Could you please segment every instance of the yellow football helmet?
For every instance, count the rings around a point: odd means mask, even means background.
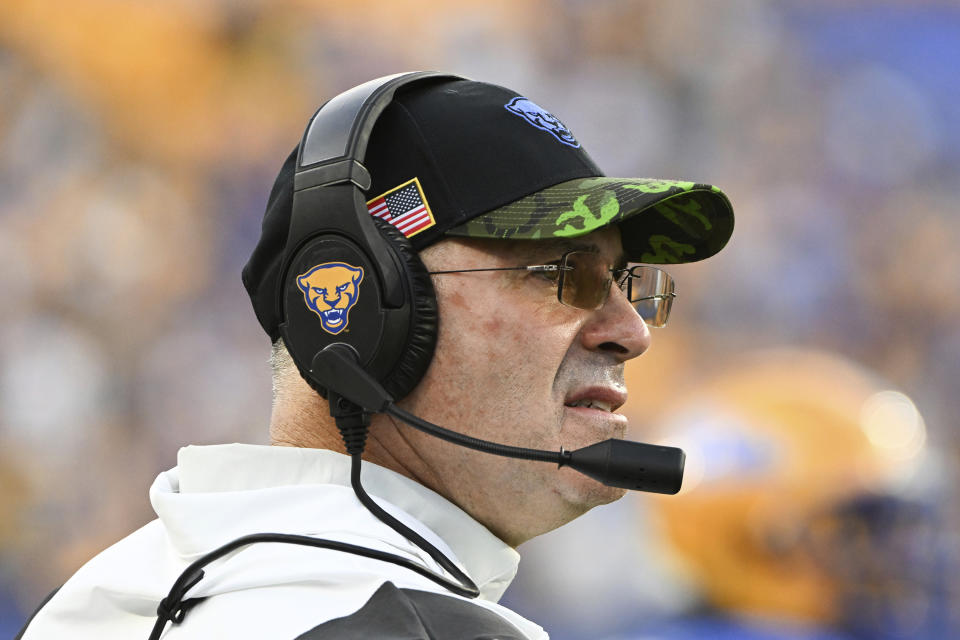
[[[658,428],[665,443],[685,449],[688,460],[683,489],[677,496],[655,496],[650,508],[709,607],[734,614],[830,625],[839,623],[852,592],[835,566],[844,556],[872,552],[852,521],[839,519],[839,507],[866,496],[900,495],[915,481],[925,452],[926,428],[911,399],[889,388],[864,369],[835,355],[794,349],[757,352],[727,364],[692,390],[672,395],[670,411],[662,416]],[[862,579],[862,571],[843,574],[852,579]]]

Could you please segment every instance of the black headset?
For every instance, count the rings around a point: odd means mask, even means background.
[[[371,177],[363,163],[373,126],[399,88],[432,81],[463,78],[435,72],[411,72],[372,80],[338,95],[322,106],[309,122],[299,148],[295,170],[292,215],[282,268],[277,300],[281,336],[304,379],[325,398],[328,391],[315,374],[315,357],[332,343],[344,343],[356,350],[360,366],[381,384],[392,397],[399,399],[408,394],[424,376],[434,353],[438,326],[437,303],[432,283],[424,265],[406,237],[389,223],[373,217],[367,210],[365,192],[371,186]],[[338,328],[329,327],[309,303],[310,293],[311,274],[327,270],[330,283],[343,282],[344,294],[353,296]]]
[[[435,72],[411,72],[372,80],[336,96],[318,110],[306,128],[296,159],[291,221],[283,259],[277,305],[280,333],[303,378],[328,400],[350,454],[359,462],[371,413],[386,413],[422,431],[457,444],[496,455],[549,462],[573,468],[611,486],[662,493],[677,493],[682,481],[684,454],[679,449],[612,439],[579,450],[554,452],[505,445],[482,440],[432,424],[396,406],[394,401],[407,395],[422,379],[434,354],[439,320],[436,297],[429,274],[409,240],[392,225],[369,214],[364,193],[371,185],[371,176],[363,163],[373,126],[399,90],[418,83],[459,80],[463,77]],[[310,304],[312,292],[311,276],[322,270],[352,298],[334,326],[324,321],[319,310]]]

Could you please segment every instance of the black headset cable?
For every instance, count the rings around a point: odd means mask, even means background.
[[[453,577],[455,581],[403,556],[339,541],[320,539],[302,535],[274,533],[260,533],[243,536],[223,545],[195,560],[178,577],[167,596],[161,600],[157,610],[157,619],[148,640],[159,640],[167,623],[180,624],[190,610],[206,597],[185,598],[188,591],[198,584],[204,576],[204,567],[238,549],[256,543],[283,543],[335,550],[395,564],[411,570],[460,596],[474,598],[479,596],[479,588],[457,565],[432,544],[380,507],[366,492],[361,483],[361,456],[371,415],[348,401],[331,393],[330,406],[351,457],[351,485],[358,499],[370,513],[425,552]]]

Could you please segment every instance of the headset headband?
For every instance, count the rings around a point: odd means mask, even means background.
[[[348,181],[365,191],[370,188],[371,178],[363,163],[371,132],[378,117],[393,99],[396,90],[405,85],[427,78],[463,79],[458,76],[436,72],[424,71],[391,75],[372,80],[344,92],[331,99],[317,111],[306,128],[300,147],[294,184],[294,191]]]

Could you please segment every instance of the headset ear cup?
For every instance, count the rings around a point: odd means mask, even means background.
[[[379,382],[397,401],[409,394],[425,375],[433,356],[436,345],[439,321],[435,291],[429,274],[418,254],[406,237],[392,225],[374,217],[374,222],[378,230],[387,241],[401,265],[411,299],[411,319],[406,344],[393,368]]]

